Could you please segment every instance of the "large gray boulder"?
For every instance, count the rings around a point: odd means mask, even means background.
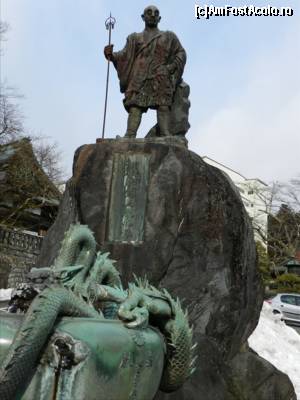
[[[251,387],[251,375],[239,372],[237,365],[244,365],[239,357],[257,323],[263,299],[263,291],[256,264],[256,252],[251,225],[238,192],[225,174],[202,161],[200,157],[186,148],[181,140],[172,139],[168,142],[162,139],[108,140],[80,147],[75,154],[72,178],[67,186],[58,217],[45,239],[38,262],[38,266],[49,266],[53,263],[65,231],[71,223],[78,222],[88,225],[94,233],[100,249],[110,252],[121,272],[124,284],[134,279],[132,275],[147,276],[151,283],[167,288],[174,296],[178,296],[188,308],[198,344],[198,360],[196,373],[180,391],[172,394],[158,394],[157,399],[196,400],[240,399],[258,400],[246,387]],[[276,385],[276,397],[258,397],[262,400],[278,399],[291,400],[292,385],[286,376],[284,389]],[[266,368],[267,362],[257,362],[258,356],[252,353],[247,359],[247,369],[254,365],[257,371],[270,371],[272,375],[275,370]]]

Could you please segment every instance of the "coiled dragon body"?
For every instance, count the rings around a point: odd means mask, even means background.
[[[193,371],[195,359],[193,359],[192,330],[189,326],[187,315],[182,309],[179,300],[174,300],[165,289],[161,291],[152,286],[145,280],[136,280],[135,284],[130,284],[128,291],[122,288],[120,277],[113,261],[108,258],[108,253],[96,252],[96,243],[93,235],[88,227],[79,224],[71,226],[66,233],[58,256],[53,266],[49,269],[41,269],[49,275],[44,287],[34,298],[16,335],[3,364],[0,369],[0,400],[20,399],[34,373],[43,349],[53,331],[54,324],[59,316],[67,316],[88,317],[101,319],[108,318],[118,318],[124,321],[128,328],[148,326],[149,316],[155,316],[150,320],[160,320],[159,328],[166,339],[167,347],[166,363],[160,387],[164,391],[172,391],[180,387]],[[32,273],[40,273],[35,268]]]

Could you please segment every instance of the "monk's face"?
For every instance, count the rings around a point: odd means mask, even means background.
[[[161,19],[159,11],[156,6],[149,6],[147,7],[146,7],[143,14],[142,13],[142,18],[144,21],[146,26],[151,27],[157,27],[157,26]]]

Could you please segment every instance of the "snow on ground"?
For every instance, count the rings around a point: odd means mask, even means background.
[[[13,289],[9,288],[11,289],[0,289],[0,301],[3,300],[9,300],[11,296],[11,293]]]
[[[275,367],[288,375],[294,385],[298,400],[300,400],[300,335],[292,328],[287,326],[280,318],[272,313],[272,309],[270,305],[265,302],[264,303],[258,326],[249,339],[249,346],[262,357],[274,365]]]

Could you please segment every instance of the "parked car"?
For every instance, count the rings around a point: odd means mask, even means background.
[[[281,319],[287,322],[294,323],[300,323],[300,294],[284,293],[280,293],[271,299],[267,301],[273,308],[273,314],[281,314]]]

